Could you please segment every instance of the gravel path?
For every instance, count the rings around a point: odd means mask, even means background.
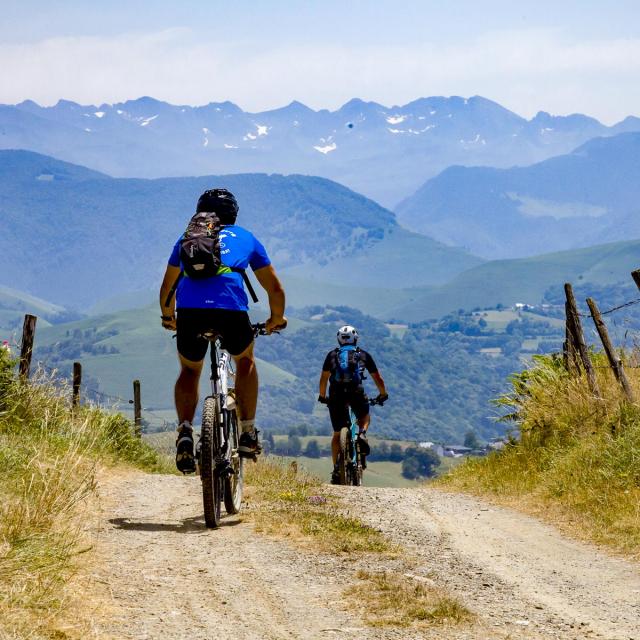
[[[577,638],[640,639],[640,567],[634,563],[610,556],[592,546],[566,539],[555,529],[523,514],[484,503],[472,497],[429,489],[360,489],[339,487],[334,489],[357,507],[354,514],[410,549],[415,556],[418,570],[456,594],[490,626],[510,630],[514,638],[522,637],[524,628],[538,637]]]
[[[133,474],[101,482],[104,522],[98,535],[95,580],[105,586],[110,599],[96,624],[97,636],[132,639],[215,639],[222,640],[346,638],[393,640],[419,638],[468,640],[518,638],[599,638],[640,640],[640,572],[635,564],[606,556],[594,548],[564,539],[559,533],[533,519],[471,498],[424,489],[331,488],[353,506],[351,512],[408,548],[407,558],[392,560],[367,559],[355,564],[352,558],[318,553],[254,533],[250,518],[227,517],[219,530],[207,530],[203,525],[199,479],[172,476]],[[340,596],[359,568],[402,570],[409,580],[431,580],[444,587],[477,615],[478,623],[464,628],[437,627],[421,632],[404,629],[379,630],[366,627]]]

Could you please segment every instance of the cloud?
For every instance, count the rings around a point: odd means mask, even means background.
[[[202,42],[188,29],[176,29],[150,33],[133,33],[110,37],[58,37],[31,44],[0,44],[0,102],[14,103],[29,98],[48,105],[63,97],[85,103],[115,102],[146,94],[175,103],[199,104],[230,99],[246,109],[256,111],[280,106],[295,98],[316,108],[334,108],[355,96],[391,105],[430,95],[484,95],[528,117],[541,108],[555,113],[586,112],[609,123],[640,110],[640,39],[568,41],[561,31],[549,30],[506,31],[483,34],[473,41],[447,46],[425,43],[402,46],[352,46],[331,44],[273,45],[268,49],[248,42]]]

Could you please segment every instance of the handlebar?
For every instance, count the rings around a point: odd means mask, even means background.
[[[260,335],[270,335],[266,330],[266,323],[262,322],[263,323],[258,323],[252,324],[252,328],[255,336],[256,337]],[[285,323],[272,331],[271,333],[280,333],[280,331],[285,329],[287,325],[286,320]]]
[[[383,406],[386,401],[388,400],[388,396],[381,400],[379,395],[378,397],[372,398],[367,399],[368,404],[372,406],[376,405]],[[326,397],[318,396],[318,402],[325,405],[329,405],[329,399]]]

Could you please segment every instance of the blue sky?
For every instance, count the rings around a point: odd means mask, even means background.
[[[316,108],[335,108],[354,96],[391,105],[430,95],[484,95],[529,118],[540,109],[563,114],[580,111],[611,123],[630,113],[640,115],[640,2],[546,1],[413,1],[395,2],[330,0],[205,2],[111,1],[100,4],[67,1],[3,0],[0,24],[0,102],[14,103],[28,98],[50,105],[63,98],[89,103],[111,102],[148,95],[176,103],[198,104],[229,99],[252,111],[277,107],[296,99]]]

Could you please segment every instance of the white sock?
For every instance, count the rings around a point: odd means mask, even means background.
[[[241,433],[249,432],[252,433],[255,429],[255,419],[248,420],[239,420],[239,424]]]
[[[177,431],[180,431],[183,427],[188,429],[192,431],[193,430],[191,422],[187,420],[185,420],[177,426]]]

